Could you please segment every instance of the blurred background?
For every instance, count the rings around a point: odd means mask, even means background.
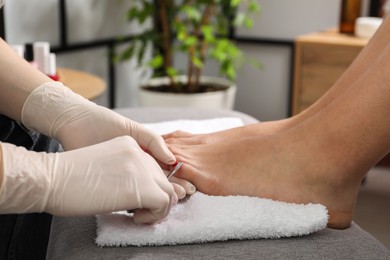
[[[133,107],[138,105],[137,94],[137,88],[141,79],[140,72],[136,67],[136,62],[132,60],[121,63],[110,64],[109,52],[120,50],[123,46],[115,42],[119,37],[128,36],[142,28],[135,24],[129,24],[125,18],[126,12],[132,1],[114,0],[109,1],[87,0],[80,1],[74,0],[13,0],[6,2],[4,10],[5,29],[6,39],[10,44],[23,44],[27,42],[44,41],[50,41],[52,50],[57,54],[57,62],[58,66],[71,68],[92,73],[101,77],[108,83],[109,87],[105,93],[96,100],[98,104],[114,107]],[[238,88],[235,109],[253,116],[260,120],[271,120],[283,118],[290,114],[290,95],[292,82],[293,64],[294,40],[297,36],[337,26],[339,21],[340,5],[340,0],[275,0],[271,1],[259,0],[261,12],[255,19],[254,27],[250,30],[240,29],[234,32],[233,36],[247,56],[257,58],[263,65],[262,69],[258,70],[247,64],[242,67],[236,80]],[[212,64],[207,64],[207,75],[217,75],[217,68]],[[369,6],[368,0],[363,3],[362,13],[367,13]],[[176,62],[180,63],[180,57],[176,57]]]

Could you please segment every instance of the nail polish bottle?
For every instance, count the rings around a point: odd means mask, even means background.
[[[55,81],[59,81],[59,76],[57,72],[56,63],[56,55],[53,53],[49,53],[45,58],[45,74]]]
[[[20,57],[24,58],[24,55],[25,49],[24,45],[18,45],[14,44],[16,45],[11,45],[11,47]]]
[[[26,45],[25,43],[25,48],[24,57],[32,66],[38,69],[38,65],[37,64],[34,60],[34,56],[33,45],[32,43],[27,43]]]
[[[34,60],[37,64],[39,70],[45,73],[45,68],[46,56],[49,55],[50,51],[50,46],[49,42],[35,42],[33,45]]]

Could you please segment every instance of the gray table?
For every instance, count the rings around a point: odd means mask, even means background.
[[[390,259],[390,251],[377,240],[354,223],[350,228],[343,230],[326,229],[307,236],[272,240],[268,239],[250,240],[239,241],[235,240],[202,244],[196,244],[172,246],[146,247],[110,247],[98,248],[94,241],[96,234],[96,226],[95,217],[71,218],[54,217],[48,249],[47,259],[175,259],[298,259]],[[252,123],[258,121],[249,116],[235,111],[182,108],[138,108],[136,109],[117,109],[118,112],[137,121],[147,123],[179,119],[203,119],[217,117],[241,117],[245,123]]]

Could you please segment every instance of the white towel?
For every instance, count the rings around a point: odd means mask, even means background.
[[[170,245],[194,243],[202,243],[214,241],[223,241],[231,239],[245,239],[276,238],[306,235],[323,229],[327,226],[328,216],[326,208],[319,204],[297,204],[280,202],[267,199],[242,196],[210,196],[197,192],[171,209],[169,216],[163,222],[153,225],[137,225],[132,222],[131,214],[124,212],[97,215],[97,234],[96,243],[100,246],[121,246]],[[242,125],[242,121],[238,118],[216,118],[205,120],[182,120],[150,124],[146,124],[146,126],[162,134],[171,132],[175,130],[181,130],[194,133],[203,133],[217,131]]]
[[[161,134],[165,134],[173,132],[177,130],[180,130],[196,134],[208,133],[220,131],[236,127],[243,126],[243,122],[240,118],[232,117],[224,117],[222,118],[217,118],[201,120],[179,120],[163,122],[147,124],[143,124],[147,127]]]

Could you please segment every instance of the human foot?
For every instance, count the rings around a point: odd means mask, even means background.
[[[358,170],[347,167],[340,157],[329,149],[324,148],[309,139],[295,136],[298,132],[288,133],[278,134],[266,137],[251,137],[199,145],[182,145],[172,144],[168,146],[178,159],[176,160],[185,162],[178,176],[187,179],[195,185],[199,191],[213,195],[242,195],[253,196],[294,203],[320,203],[327,207],[330,218],[327,226],[340,229],[348,227],[352,222],[353,211],[360,184],[361,178],[347,174],[350,170]]]
[[[292,124],[292,118],[289,118],[281,120],[275,121],[271,121],[256,123],[234,128],[216,132],[212,133],[202,134],[192,134],[187,132],[181,131],[177,131],[162,136],[168,144],[181,144],[186,145],[207,144],[224,141],[225,140],[233,140],[238,138],[254,136],[264,136],[274,134],[282,131],[288,129]]]

